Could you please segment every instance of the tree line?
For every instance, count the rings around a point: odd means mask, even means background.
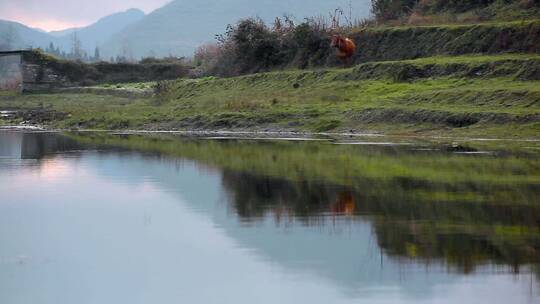
[[[22,37],[14,26],[10,24],[1,31],[0,32],[0,51],[11,51],[21,49],[38,49],[48,54],[62,59],[86,62],[96,62],[105,61],[122,63],[133,62],[135,61],[128,46],[124,46],[121,51],[121,54],[107,58],[103,58],[99,46],[94,47],[94,52],[89,54],[83,47],[82,43],[78,36],[77,32],[72,33],[69,38],[70,42],[69,50],[62,49],[60,45],[55,45],[52,41],[45,47],[36,47],[31,44],[26,45],[23,41]]]

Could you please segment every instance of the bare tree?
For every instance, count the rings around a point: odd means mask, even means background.
[[[120,58],[125,62],[133,62],[134,60],[133,52],[132,50],[131,43],[126,39],[122,41],[120,52],[121,54]]]
[[[97,61],[96,62],[101,60],[100,55],[100,51],[98,46],[96,46],[94,53],[93,61]]]
[[[77,60],[82,60],[84,56],[84,52],[82,48],[82,44],[79,38],[78,37],[77,32],[74,32],[71,36],[71,58]]]

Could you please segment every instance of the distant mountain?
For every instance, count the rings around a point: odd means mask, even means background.
[[[34,47],[42,47],[48,45],[50,42],[57,43],[57,39],[44,32],[31,28],[19,23],[10,21],[0,20],[0,50],[10,50]]]
[[[78,28],[70,28],[68,29],[61,30],[55,31],[51,31],[47,33],[50,35],[56,37],[60,37],[64,36],[69,35],[78,30],[80,29]]]
[[[145,15],[144,12],[138,9],[132,9],[107,16],[99,20],[95,23],[83,28],[65,30],[60,38],[63,42],[63,45],[70,46],[72,39],[72,34],[76,33],[78,38],[81,42],[84,49],[88,52],[93,52],[96,46],[99,46],[112,37],[116,33],[120,31],[126,27],[143,19]]]
[[[39,28],[30,28],[39,32],[46,33],[48,32]]]
[[[6,48],[6,44],[10,44],[9,48],[13,49],[33,47],[37,47],[46,48],[52,42],[55,46],[59,46],[62,50],[69,52],[72,42],[72,36],[75,32],[82,45],[83,49],[93,55],[94,48],[100,45],[127,26],[143,19],[145,15],[141,10],[135,9],[131,9],[124,12],[116,13],[103,18],[92,24],[86,27],[78,28],[73,28],[60,31],[55,31],[47,33],[37,29],[33,29],[17,22],[6,21],[0,20],[0,47]]]
[[[191,55],[197,46],[205,42],[213,41],[214,35],[225,32],[227,24],[235,23],[242,18],[257,16],[268,22],[273,21],[275,17],[287,14],[294,16],[296,20],[303,20],[303,18],[322,15],[328,17],[329,13],[340,7],[347,11],[351,2],[354,16],[359,17],[367,17],[370,12],[370,0],[337,0],[331,1],[323,0],[199,0],[175,0],[149,14],[141,20],[127,27],[113,36],[103,45],[102,54],[109,56],[120,54],[137,58],[147,56],[165,56],[170,54],[181,55]]]

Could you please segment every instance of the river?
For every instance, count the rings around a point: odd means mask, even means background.
[[[465,141],[375,137],[321,138],[312,141],[274,138],[192,137],[171,134],[39,133],[0,131],[0,303],[29,303],[349,303],[540,303],[540,142]]]

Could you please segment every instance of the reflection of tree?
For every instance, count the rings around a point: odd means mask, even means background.
[[[248,218],[258,218],[278,205],[291,210],[297,217],[312,216],[322,213],[330,213],[346,207],[337,207],[348,199],[354,201],[354,209],[356,214],[377,214],[394,220],[435,221],[439,223],[473,223],[477,225],[494,225],[536,228],[540,220],[540,206],[536,204],[526,204],[516,205],[506,201],[502,197],[489,203],[476,204],[469,201],[437,201],[436,198],[429,199],[429,195],[415,195],[419,193],[430,193],[430,191],[440,191],[437,185],[398,178],[390,182],[384,182],[376,180],[359,180],[354,188],[307,180],[293,182],[283,179],[225,170],[223,177],[223,183],[231,193],[234,200],[235,208],[241,216]],[[527,189],[534,194],[536,188]],[[479,189],[479,197],[484,197]],[[375,186],[381,183],[385,186]],[[433,197],[439,195],[433,192]]]
[[[298,217],[313,215],[326,211],[325,208],[328,207],[328,202],[335,199],[333,193],[329,193],[327,189],[306,181],[293,184],[287,181],[268,177],[259,178],[247,173],[235,173],[231,171],[225,171],[223,174],[223,182],[226,188],[230,190],[233,197],[232,202],[238,214],[247,219],[259,218],[263,216],[266,211],[283,210]]]
[[[537,225],[540,220],[540,207],[535,205],[517,207],[506,204],[485,204],[457,203],[452,204],[423,201],[419,202],[406,195],[415,191],[429,191],[429,185],[398,180],[383,193],[379,192],[368,183],[355,188],[367,189],[361,193],[350,188],[306,181],[292,182],[285,180],[226,170],[223,174],[223,184],[228,191],[232,205],[240,217],[253,221],[261,218],[268,213],[280,221],[284,217],[295,218],[310,225],[325,223],[319,218],[330,215],[365,214],[372,218],[379,245],[390,255],[424,260],[428,263],[434,260],[442,260],[457,267],[464,272],[472,272],[477,265],[488,262],[510,265],[517,273],[521,264],[540,263],[540,236]]]

